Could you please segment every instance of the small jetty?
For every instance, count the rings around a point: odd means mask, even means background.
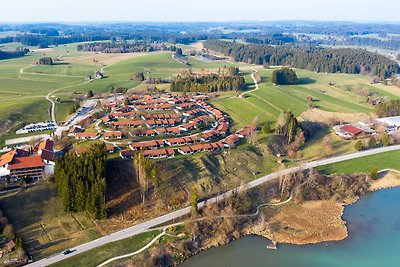
[[[272,243],[268,243],[266,247],[267,247],[267,249],[275,250],[279,249],[277,247],[277,242],[273,241],[270,242]]]

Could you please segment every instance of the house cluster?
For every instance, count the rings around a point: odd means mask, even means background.
[[[114,99],[104,104],[111,111],[102,118],[104,125],[112,130],[104,132],[104,139],[118,139],[122,137],[121,130],[129,129],[129,137],[136,139],[131,142],[128,149],[120,152],[122,158],[132,158],[135,151],[142,151],[147,158],[165,158],[172,157],[176,154],[186,155],[201,152],[218,152],[225,148],[233,147],[242,139],[253,133],[255,128],[247,127],[233,134],[229,135],[230,126],[228,117],[219,110],[204,101],[208,99],[207,95],[199,94],[192,96],[185,96],[173,93],[166,93],[161,95],[134,95],[129,97],[130,105],[125,105],[126,101],[122,99]],[[74,135],[78,138],[85,138],[90,139],[100,137],[94,133],[79,132]],[[139,137],[154,137],[154,139],[141,141]]]
[[[373,120],[369,122],[361,122],[350,124],[335,125],[333,128],[336,134],[337,135],[344,139],[356,139],[368,137],[376,134],[376,129],[379,127],[383,127],[388,134],[400,131],[400,116],[395,116],[393,117],[388,117],[380,118]]]
[[[54,143],[52,140],[48,139],[41,142],[37,145],[28,149],[30,150],[16,149],[12,150],[4,154],[0,157],[0,177],[3,179],[10,178],[10,181],[17,181],[21,179],[30,178],[35,180],[54,173],[55,158]]]

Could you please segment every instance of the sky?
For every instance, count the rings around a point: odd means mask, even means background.
[[[197,22],[212,21],[244,21],[304,20],[367,21],[400,21],[397,10],[399,9],[399,0],[239,0],[199,0],[195,1],[187,0],[19,0],[15,2],[6,0],[0,6],[0,22],[37,22],[114,21],[155,21],[160,22],[183,21]]]

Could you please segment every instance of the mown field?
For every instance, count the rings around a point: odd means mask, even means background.
[[[271,121],[275,121],[282,110],[290,110],[297,116],[307,110],[307,96],[312,96],[314,107],[320,110],[330,112],[353,113],[373,113],[373,106],[365,102],[367,97],[362,97],[358,98],[354,91],[356,89],[367,89],[372,94],[383,96],[393,99],[399,98],[400,93],[400,89],[393,86],[375,85],[371,85],[367,76],[344,74],[318,74],[313,72],[302,70],[296,70],[298,76],[300,81],[300,85],[282,86],[276,86],[271,84],[270,79],[273,69],[264,69],[259,71],[262,78],[262,82],[258,90],[248,93],[245,98],[236,98],[234,93],[222,95],[211,103],[230,114],[239,127],[252,123],[252,122],[257,115],[259,122]]]
[[[400,160],[399,162],[400,155],[400,151],[391,151],[393,152],[388,152],[374,155],[360,158],[341,162],[324,166],[318,167],[318,170],[326,174],[341,173],[347,174],[356,173],[368,173],[371,169],[376,168],[379,170],[386,169],[393,169],[400,170]]]
[[[121,87],[134,88],[141,84],[131,78],[138,72],[144,72],[146,76],[168,79],[172,78],[184,70],[191,68],[199,72],[203,69],[216,69],[233,63],[223,62],[208,62],[199,60],[193,57],[190,58],[191,67],[173,60],[171,52],[116,54],[106,54],[87,52],[78,52],[76,48],[77,44],[69,44],[46,49],[38,49],[30,46],[31,52],[26,57],[0,61],[0,121],[10,121],[15,122],[14,126],[19,123],[48,120],[50,104],[44,97],[50,92],[54,92],[52,98],[60,97],[62,102],[56,105],[56,119],[62,121],[69,116],[69,108],[72,104],[72,100],[80,96],[84,96],[88,90],[92,90],[96,93],[108,93],[113,88]],[[30,64],[45,56],[55,59],[55,64],[51,66],[38,66]],[[97,71],[103,71],[106,77],[101,80],[86,81],[85,76],[92,75]],[[22,45],[18,43],[1,44],[1,50],[14,49]],[[161,89],[169,86],[160,85]]]

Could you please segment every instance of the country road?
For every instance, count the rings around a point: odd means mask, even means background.
[[[74,252],[70,254],[66,255],[59,253],[28,265],[33,267],[36,266],[40,267],[49,265],[98,247],[99,247],[108,243],[120,240],[148,231],[153,227],[181,217],[190,213],[190,207],[186,207],[142,223],[125,229],[100,238],[70,249],[74,250]],[[240,190],[242,188],[253,188],[272,180],[288,174],[295,173],[299,171],[348,160],[377,154],[392,151],[400,150],[400,145],[392,146],[373,149],[340,156],[333,157],[301,164],[300,166],[290,168],[263,176],[242,186],[220,194],[207,200],[207,202],[217,202],[226,198],[232,195],[234,191]],[[201,208],[205,205],[205,201],[198,203],[198,207]]]
[[[51,101],[51,94],[52,94],[56,91],[52,91],[47,94],[45,98],[51,103],[51,107],[50,111],[51,119],[53,122],[56,122],[55,113],[55,103],[52,99]]]

